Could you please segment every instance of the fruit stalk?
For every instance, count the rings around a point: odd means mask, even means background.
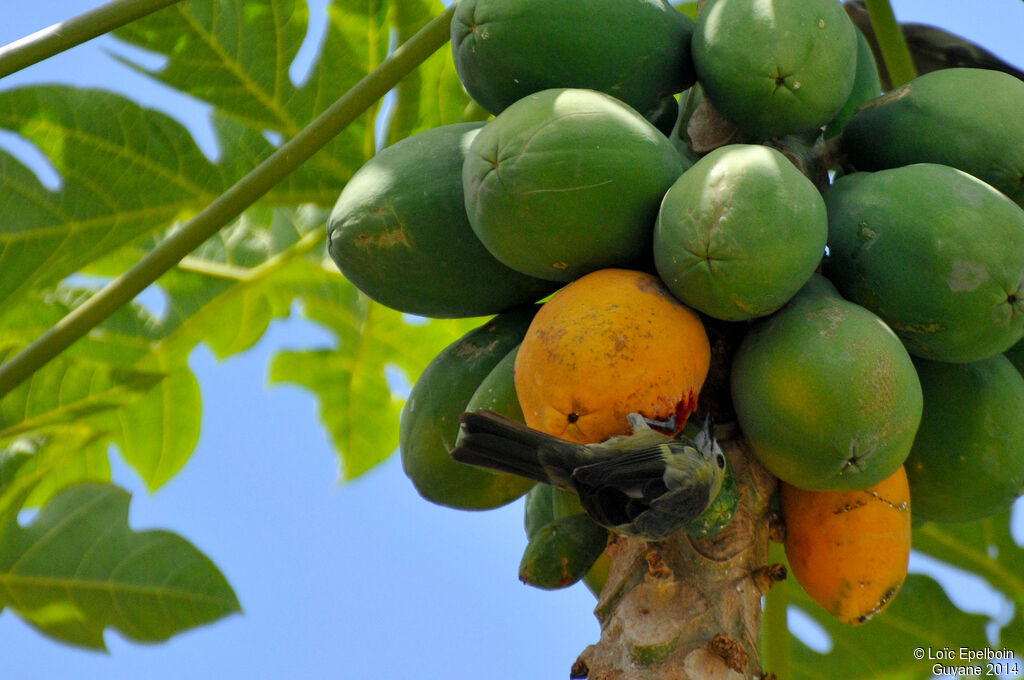
[[[699,539],[681,532],[663,542],[654,543],[618,536],[607,549],[611,559],[610,573],[595,610],[602,628],[601,641],[587,648],[573,666],[572,677],[605,680],[705,679],[730,677],[761,678],[762,672],[758,648],[761,624],[761,597],[769,580],[761,578],[768,563],[769,501],[776,481],[751,455],[737,435],[719,425],[719,442],[730,461],[743,496],[734,521],[718,535]]]
[[[886,69],[889,73],[892,87],[896,88],[912,80],[918,75],[904,36],[897,22],[889,0],[866,0],[872,28],[876,36]]]

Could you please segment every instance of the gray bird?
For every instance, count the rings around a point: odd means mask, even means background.
[[[605,442],[585,445],[566,441],[531,428],[490,411],[481,410],[462,414],[461,418],[462,438],[450,455],[457,461],[515,474],[575,491],[588,515],[597,523],[616,532],[653,541],[664,540],[701,515],[715,498],[721,488],[726,466],[725,458],[712,433],[710,418],[706,418],[702,430],[692,439],[682,435],[670,436],[650,428],[645,418],[637,413],[628,415],[633,434],[613,437]]]

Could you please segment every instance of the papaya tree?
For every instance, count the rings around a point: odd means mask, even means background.
[[[1024,550],[1011,532],[1011,512],[1024,486],[1024,88],[1014,67],[951,33],[899,25],[887,0],[713,0],[675,5],[659,0],[459,0],[330,1],[320,51],[301,85],[288,76],[310,19],[302,0],[117,0],[0,49],[0,78],[104,33],[162,58],[160,67],[121,57],[133,70],[210,106],[218,155],[207,157],[179,122],[111,91],[32,84],[0,90],[0,125],[40,151],[60,179],[53,188],[16,156],[0,148],[0,605],[59,643],[102,649],[107,628],[139,642],[157,642],[240,610],[238,596],[212,560],[181,535],[129,525],[129,494],[110,480],[112,446],[154,492],[186,465],[199,437],[200,391],[188,357],[201,344],[223,358],[246,351],[295,308],[335,338],[331,349],[281,352],[272,362],[271,381],[301,385],[315,395],[346,479],[359,478],[399,450],[403,471],[424,502],[462,510],[490,510],[526,497],[521,581],[550,591],[582,582],[594,593],[600,639],[551,663],[576,678],[923,678],[975,669],[1017,678],[1024,646]],[[911,549],[981,578],[1016,607],[1000,626],[957,608],[932,577],[907,573]],[[835,644],[822,653],[791,633],[794,608],[813,619]],[[134,299],[152,285],[167,303],[159,315]],[[388,382],[396,371],[415,384],[405,396]]]

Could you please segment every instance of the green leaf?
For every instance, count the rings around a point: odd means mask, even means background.
[[[162,348],[155,319],[139,305],[126,305],[91,334],[38,371],[27,381],[0,400],[0,443],[31,435],[41,442],[41,452],[67,444],[66,439],[52,436],[62,430],[88,430],[94,440],[71,461],[55,468],[30,501],[37,504],[62,487],[80,479],[109,480],[108,446],[112,442],[118,444],[125,459],[137,469],[149,488],[154,490],[177,472],[191,454],[198,440],[201,406],[198,385],[187,364],[187,355],[169,356]],[[85,297],[81,289],[62,288],[51,295],[32,295],[0,319],[0,348],[0,356],[20,347],[72,309]],[[74,438],[70,446],[84,446]]]
[[[25,528],[11,518],[0,534],[0,606],[8,606],[44,633],[64,642],[105,650],[104,628],[115,627],[126,637],[140,641],[162,641],[186,629],[217,620],[241,609],[233,590],[215,565],[186,540],[167,531],[133,531],[128,524],[129,493],[111,485],[84,483],[66,489],[53,498]]]
[[[170,118],[117,95],[62,86],[41,86],[0,91],[0,127],[16,132],[35,144],[51,161],[62,178],[60,191],[51,191],[8,154],[0,151],[0,206],[0,264],[5,274],[0,280],[0,310],[29,290],[54,284],[91,261],[179,217],[188,207],[209,203],[225,186],[216,168],[200,152],[182,125]]]
[[[846,680],[916,679],[925,680],[932,678],[931,668],[934,661],[920,660],[913,657],[915,648],[965,647],[979,650],[987,646],[985,629],[988,617],[963,612],[953,605],[939,584],[929,577],[911,573],[889,608],[863,625],[855,627],[840,623],[817,605],[798,587],[791,588],[794,603],[824,627],[832,639],[832,648],[826,655],[816,652],[798,640],[793,641],[792,667],[796,679],[842,678]]]
[[[393,394],[388,385],[386,369],[393,366],[413,382],[435,355],[451,342],[479,324],[479,320],[433,320],[422,325],[411,326],[400,313],[370,301],[341,277],[336,277],[314,297],[305,297],[305,314],[335,333],[338,342],[335,348],[282,352],[275,357],[269,374],[272,382],[291,382],[308,388],[319,398],[321,419],[330,431],[339,455],[345,479],[356,478],[392,454],[398,445],[398,418],[404,400]]]
[[[168,295],[168,313],[161,326],[162,350],[173,357],[186,356],[199,342],[206,342],[218,357],[223,358],[252,347],[262,336],[273,319],[287,316],[297,296],[318,289],[341,275],[322,266],[326,235],[323,226],[327,211],[309,205],[296,209],[251,208],[242,218],[220,232],[158,281]]]
[[[156,385],[164,376],[159,373],[129,370],[67,357],[58,357],[37,372],[27,381],[0,399],[0,442],[9,441],[16,437],[70,423],[78,423],[109,410],[118,408],[130,402]],[[6,360],[10,356],[0,353],[0,360]]]
[[[1014,603],[1016,607],[1016,617],[1003,631],[1003,635],[1009,635],[1018,642],[1024,642],[1024,564],[1024,549],[1014,541],[1010,530],[1011,514],[1010,510],[977,522],[949,524],[926,523],[916,528],[913,535],[913,548],[950,564],[980,576]]]
[[[308,7],[294,0],[247,0],[243,2],[183,2],[128,25],[115,33],[118,38],[168,58],[166,66],[152,70],[122,57],[123,62],[172,87],[214,105],[222,116],[227,116],[259,136],[269,129],[289,139],[386,58],[388,44],[387,3],[380,0],[340,0],[329,4],[327,34],[308,80],[300,87],[292,83],[288,72],[308,29]],[[355,122],[273,193],[272,202],[279,204],[313,201],[323,206],[331,205],[342,185],[375,150],[372,122],[377,112],[373,110]]]
[[[150,491],[156,490],[175,475],[189,459],[199,441],[201,418],[201,399],[199,383],[187,365],[181,365],[170,371],[164,379],[144,397],[120,408],[112,417],[116,417],[117,427],[113,429],[113,438],[125,459],[139,474]],[[154,355],[153,361],[164,361],[163,355]]]

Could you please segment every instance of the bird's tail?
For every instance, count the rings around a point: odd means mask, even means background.
[[[531,428],[489,410],[462,413],[461,418],[461,440],[458,446],[451,451],[451,457],[457,461],[522,476],[544,482],[562,486],[569,484],[572,469],[582,463],[586,456],[586,449],[582,445],[566,441]]]

